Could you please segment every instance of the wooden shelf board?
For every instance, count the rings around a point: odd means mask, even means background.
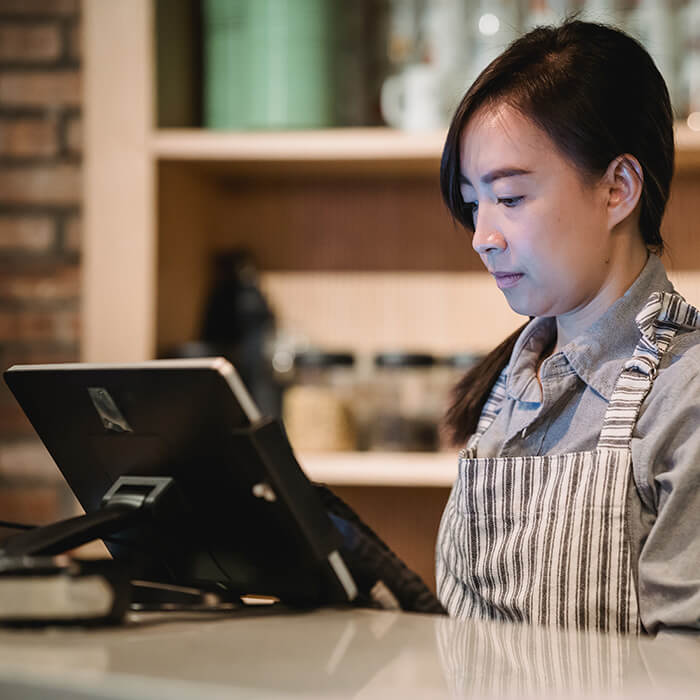
[[[262,165],[283,162],[310,163],[336,162],[349,164],[361,162],[422,164],[434,167],[439,160],[445,137],[445,130],[411,132],[382,127],[368,127],[276,132],[242,132],[199,129],[162,129],[154,131],[151,136],[151,154],[158,160],[168,160],[237,162]],[[696,167],[700,164],[700,132],[691,130],[684,121],[678,121],[675,128],[679,168]]]
[[[216,131],[200,129],[162,129],[155,132],[151,139],[151,149],[154,156],[160,159],[187,160],[231,160],[276,162],[288,160],[307,161],[332,161],[419,160],[434,161],[439,159],[445,136],[445,131],[408,132],[382,127],[344,128],[320,130],[276,132],[248,132]]]
[[[345,485],[362,486],[451,487],[457,475],[457,450],[434,453],[397,452],[303,452],[297,455],[297,459],[310,479],[334,485]]]
[[[700,169],[700,132],[692,130],[688,127],[685,121],[677,121],[675,127],[676,159],[676,170],[679,172],[695,171]]]
[[[690,129],[684,119],[676,121],[674,130],[675,132],[676,146],[681,150],[700,150],[700,131]]]

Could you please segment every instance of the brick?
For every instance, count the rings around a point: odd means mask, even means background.
[[[0,169],[0,203],[9,204],[43,204],[66,205],[79,203],[82,197],[80,168],[72,164],[60,164],[56,165],[10,166]]]
[[[21,364],[40,364],[73,362],[79,359],[78,345],[60,345],[34,344],[21,346],[4,343],[0,345],[0,370],[4,370],[14,365]],[[9,439],[14,440],[32,438],[36,436],[34,430],[6,384],[1,381],[0,386],[0,445]],[[15,449],[7,451],[4,468],[0,463],[0,479],[24,458],[25,452],[17,446],[27,444],[14,441]]]
[[[11,271],[3,270],[0,276],[0,300],[6,301],[45,302],[50,301],[78,299],[80,292],[80,273],[79,266],[75,264],[67,265],[63,264],[47,269],[20,270],[16,267]]]
[[[0,474],[4,479],[51,482],[60,481],[62,478],[59,471],[49,453],[39,439],[34,438],[26,440],[0,444]]]
[[[74,70],[64,70],[48,72],[43,72],[15,70],[4,70],[0,75],[0,104],[7,106],[47,106],[53,108],[60,106],[79,106],[81,101],[81,76],[79,72]]]
[[[46,251],[53,245],[55,226],[54,221],[48,217],[16,216],[6,215],[8,216],[0,216],[0,252],[13,250],[37,253]]]
[[[52,118],[45,119],[6,119],[0,120],[0,156],[19,157],[30,157],[53,156],[58,152],[58,145],[56,121]]]
[[[0,345],[0,366],[4,369],[16,364],[41,364],[74,362],[79,360],[79,353],[77,345],[39,344],[35,343],[28,345],[13,345],[5,343]],[[4,386],[0,382],[0,389]]]
[[[0,342],[20,342],[51,341],[61,343],[72,343],[76,344],[79,342],[80,326],[79,316],[76,310],[61,310],[47,311],[4,309],[0,311]]]
[[[82,142],[83,138],[82,129],[82,119],[79,117],[74,117],[69,119],[66,125],[66,146],[69,152],[74,153],[80,153],[82,150]]]
[[[61,490],[56,485],[42,486],[37,485],[33,486],[3,485],[0,489],[0,512],[3,520],[25,524],[46,524],[52,522],[61,517]],[[13,533],[9,530],[3,530],[3,537]]]
[[[82,60],[83,50],[83,41],[82,24],[78,22],[70,28],[68,44],[69,52],[70,57],[78,61]]]
[[[27,24],[23,23],[7,24],[0,24],[0,60],[7,61],[38,62],[54,61],[59,58],[62,48],[62,43],[59,25],[55,23]],[[0,10],[3,5],[0,1]]]
[[[73,216],[68,219],[65,226],[64,247],[67,252],[76,253],[80,252],[82,243],[82,220],[80,216]]]
[[[47,14],[65,15],[76,14],[79,10],[80,0],[0,0],[0,14],[7,14],[26,15]]]
[[[6,393],[9,395],[0,400],[0,439],[12,439],[32,437],[35,433],[33,428],[19,405],[9,391],[10,390],[2,387],[2,393]],[[1,369],[7,369],[6,366]]]
[[[11,439],[34,437],[34,432],[32,426],[7,386],[3,381],[0,385],[0,441]],[[4,364],[0,365],[0,370],[4,371],[15,363]]]

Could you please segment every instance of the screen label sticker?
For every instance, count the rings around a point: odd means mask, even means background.
[[[124,417],[111,396],[105,388],[101,387],[88,387],[88,392],[95,408],[105,428],[112,431],[120,433],[127,432],[133,432],[133,430]]]

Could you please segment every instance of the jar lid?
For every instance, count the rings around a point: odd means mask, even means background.
[[[460,352],[441,358],[441,364],[459,369],[463,368],[467,368],[475,364],[481,360],[483,356],[476,353],[464,352]]]
[[[379,367],[393,368],[410,367],[429,367],[435,365],[435,359],[431,354],[417,353],[393,352],[383,352],[374,355],[374,364]]]
[[[354,365],[355,359],[353,353],[339,352],[327,352],[311,350],[299,353],[295,356],[294,363],[295,367],[300,368],[324,368],[338,366],[350,367]]]

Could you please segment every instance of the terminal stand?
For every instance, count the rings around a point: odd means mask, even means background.
[[[357,594],[355,583],[339,552],[343,539],[331,522],[315,490],[298,465],[280,421],[266,418],[247,428],[233,430],[226,442],[234,463],[227,465],[206,465],[202,475],[194,464],[187,471],[174,469],[171,476],[120,476],[106,493],[98,510],[12,536],[0,546],[0,561],[28,557],[44,557],[64,553],[96,539],[105,539],[114,558],[132,578],[175,586],[189,586],[220,593],[224,599],[233,600],[239,595],[259,593],[276,596],[283,602],[304,607],[352,601]],[[242,579],[240,571],[257,571],[260,564],[245,558],[251,556],[273,562],[288,541],[289,527],[298,531],[295,541],[300,545],[296,568],[297,582],[286,575],[258,582],[253,573]],[[250,537],[250,531],[265,528],[269,534],[264,543],[269,552],[239,549]],[[240,514],[238,531],[226,527],[231,511]],[[266,590],[256,592],[256,582]],[[210,479],[215,485],[207,488]]]

